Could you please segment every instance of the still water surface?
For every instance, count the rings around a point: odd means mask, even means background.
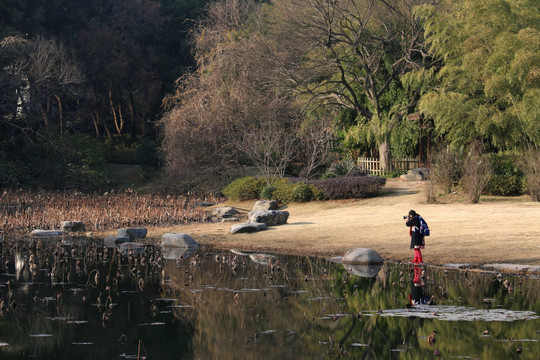
[[[292,256],[251,256],[241,253],[201,248],[194,253],[185,253],[179,249],[162,249],[158,246],[146,246],[144,254],[121,254],[118,250],[104,247],[101,240],[64,239],[4,241],[0,277],[0,359],[371,359],[540,359],[540,280],[532,277],[477,273],[466,269],[416,268],[398,264],[387,264],[375,269],[345,269],[343,265],[330,259]],[[435,304],[406,305],[414,298],[427,303],[432,296]],[[364,277],[368,270],[373,271],[377,276]]]

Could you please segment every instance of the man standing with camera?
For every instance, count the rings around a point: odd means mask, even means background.
[[[415,212],[414,210],[410,210],[407,216],[402,217],[406,220],[406,226],[410,227],[411,244],[409,248],[414,249],[414,260],[409,263],[418,264],[423,264],[421,249],[425,247],[424,236],[420,230],[421,226],[420,215]]]

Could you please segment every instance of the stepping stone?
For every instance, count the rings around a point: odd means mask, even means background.
[[[251,233],[260,231],[264,230],[268,227],[265,223],[251,222],[250,223],[246,223],[236,224],[232,226],[231,225],[230,231],[232,234],[239,233]]]

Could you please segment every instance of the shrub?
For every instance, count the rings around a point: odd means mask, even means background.
[[[292,201],[295,202],[307,202],[312,200],[313,198],[313,192],[310,186],[304,183],[298,183],[300,184],[295,184],[292,190]]]
[[[143,138],[138,146],[136,147],[134,155],[135,162],[140,165],[151,167],[160,167],[162,160],[159,151],[157,142],[151,139],[147,138]]]
[[[461,170],[462,166],[459,154],[454,150],[448,147],[447,147],[434,154],[433,161],[431,165],[430,179],[443,188],[446,194],[450,194],[453,188],[458,182],[461,175]]]
[[[523,191],[523,172],[519,169],[518,162],[518,158],[516,155],[508,154],[498,154],[493,156],[493,169],[494,173],[492,177],[485,188],[485,192],[492,195],[509,196],[514,196],[521,195]]]
[[[273,184],[275,190],[273,193],[273,199],[279,202],[284,203],[288,203],[293,202],[293,190],[294,184],[287,178],[281,178],[279,179],[274,179]]]
[[[322,199],[322,194],[318,188],[310,182],[309,184],[298,178],[284,178],[280,179],[274,179],[274,184],[275,190],[272,198],[279,202],[283,203],[306,202],[318,199]]]
[[[267,199],[269,200],[273,199],[273,193],[275,192],[276,188],[277,187],[271,186],[266,186],[262,189],[260,197],[263,199]]]
[[[535,147],[530,147],[525,153],[523,158],[521,162],[521,168],[525,176],[527,190],[530,196],[531,201],[540,201],[540,150]]]
[[[224,195],[228,198],[232,200],[245,200],[258,199],[265,185],[265,180],[252,177],[243,177],[235,180],[226,186],[222,191]]]
[[[517,175],[501,174],[493,175],[485,189],[487,193],[492,195],[507,196],[519,196],[522,192],[522,177]]]
[[[331,178],[308,183],[310,184],[314,184],[322,193],[325,199],[331,200],[338,199],[361,198],[371,197],[377,195],[382,189],[386,183],[386,179],[384,178],[372,176],[356,176],[354,177]]]
[[[464,160],[463,175],[460,182],[468,195],[470,203],[478,203],[481,194],[484,190],[493,174],[493,170],[491,160],[484,152],[484,145],[476,140],[469,145],[468,152]]]
[[[340,162],[336,162],[332,164],[328,170],[328,175],[329,177],[334,176],[336,177],[345,176],[351,172],[357,170],[359,170],[358,169],[354,160],[350,159],[347,159]]]

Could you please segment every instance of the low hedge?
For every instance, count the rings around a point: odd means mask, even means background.
[[[332,178],[310,182],[307,184],[313,184],[322,192],[324,199],[329,200],[360,198],[366,198],[376,196],[386,184],[386,179],[384,178],[372,176],[346,176],[348,177]]]
[[[258,199],[262,191],[266,184],[264,179],[260,178],[248,177],[243,178],[239,178],[233,181],[224,188],[222,192],[226,197],[232,200],[238,200],[242,201],[245,200]]]
[[[232,200],[248,200],[261,198],[268,199],[273,199],[282,203],[305,202],[315,200],[330,200],[374,197],[380,192],[386,183],[386,178],[363,175],[365,176],[350,176],[306,181],[299,178],[286,178],[274,179],[272,186],[268,186],[263,179],[259,178],[249,177],[237,179],[228,185],[223,190],[223,194],[228,198]]]

